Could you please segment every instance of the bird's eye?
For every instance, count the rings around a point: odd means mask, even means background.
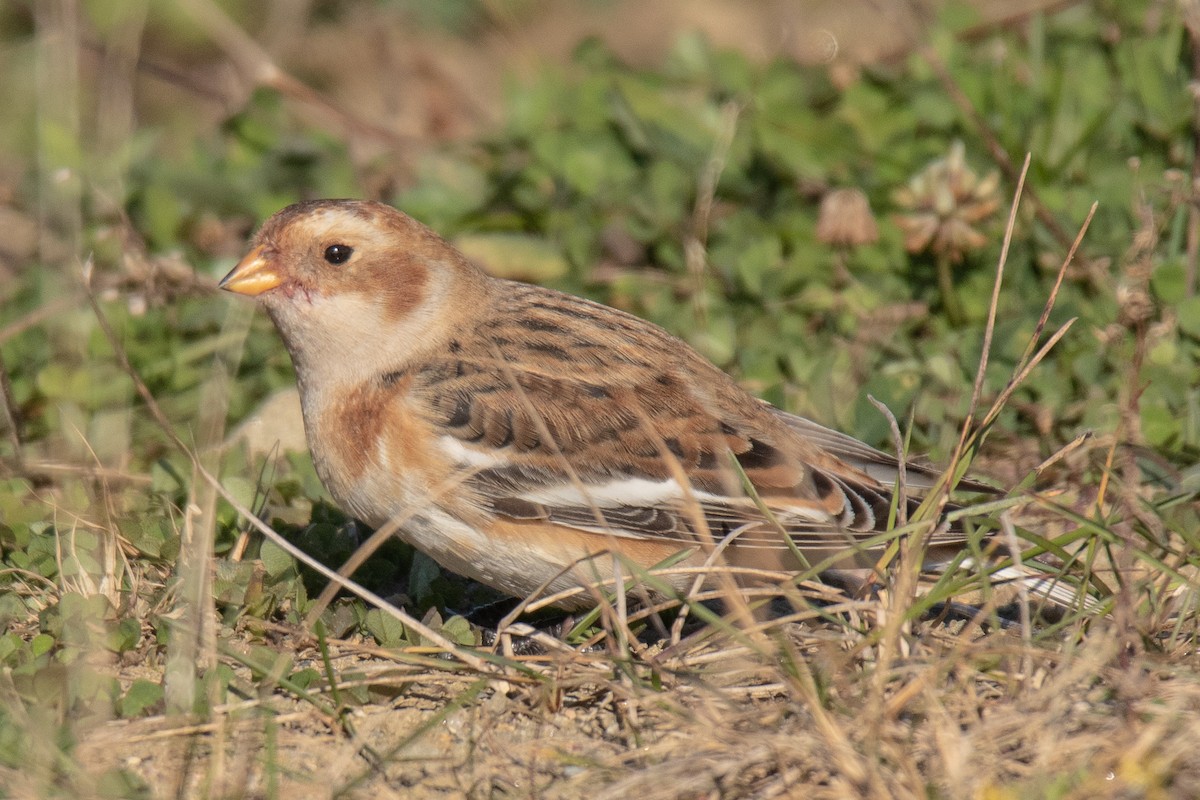
[[[340,265],[346,262],[354,252],[352,247],[342,244],[334,244],[327,247],[324,252],[324,257],[327,262],[334,265]]]

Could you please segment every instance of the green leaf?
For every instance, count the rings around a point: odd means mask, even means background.
[[[1178,302],[1186,297],[1186,266],[1182,258],[1173,258],[1162,263],[1157,266],[1151,276],[1151,287],[1158,298],[1167,303],[1174,303]]]
[[[1185,299],[1177,304],[1176,311],[1180,329],[1193,338],[1200,339],[1200,295]]]
[[[433,584],[441,575],[441,567],[433,559],[418,550],[414,555],[409,573],[408,588],[408,594],[419,602],[424,602],[432,595],[431,589]]]
[[[248,561],[231,561],[227,559],[216,559],[214,563],[213,595],[216,600],[221,603],[234,606],[239,606],[244,602],[247,588],[254,579],[255,565]]]
[[[118,707],[118,712],[122,718],[130,718],[144,715],[154,712],[161,704],[164,697],[163,687],[157,683],[142,679],[136,679],[121,698]]]
[[[479,642],[475,632],[468,620],[461,616],[455,615],[443,624],[441,632],[453,642],[467,646],[477,646]]]
[[[399,647],[409,644],[403,624],[393,616],[378,609],[371,609],[366,612],[364,623],[367,633],[373,637],[381,647]]]
[[[246,477],[234,475],[222,478],[222,485],[238,503],[247,508],[253,508],[258,492],[257,483]]]
[[[0,637],[0,663],[7,663],[10,657],[24,646],[25,643],[20,636],[14,633],[7,633]]]
[[[136,617],[127,617],[118,621],[109,631],[107,643],[108,649],[116,653],[123,653],[135,650],[141,640],[141,623]]]
[[[741,285],[752,295],[761,296],[767,274],[779,270],[783,259],[782,245],[778,237],[769,234],[758,237],[741,248],[735,262],[735,271]]]
[[[436,230],[447,233],[464,217],[482,205],[486,199],[489,189],[485,174],[470,161],[443,154],[424,155],[417,164],[417,178],[411,187],[394,198],[397,206]]]
[[[306,689],[319,681],[321,677],[321,672],[312,667],[302,669],[292,673],[289,677],[290,682],[300,689]]]
[[[549,283],[567,275],[568,265],[560,250],[544,238],[522,234],[508,233],[478,233],[460,235],[453,241],[456,247],[494,276],[537,283]]]
[[[55,639],[47,633],[38,633],[35,637],[29,640],[29,649],[35,657],[47,654],[53,647],[55,643]]]
[[[259,555],[268,576],[275,578],[294,568],[295,562],[292,555],[268,538],[262,542]]]
[[[690,170],[700,169],[711,150],[717,134],[719,122],[716,113],[716,107],[696,92],[667,91],[648,81],[628,76],[618,76],[614,84],[613,103],[628,106],[630,116],[639,124],[637,136],[644,137],[649,153],[656,157],[670,159]]]

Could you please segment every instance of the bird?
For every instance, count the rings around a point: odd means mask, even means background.
[[[519,598],[562,595],[557,604],[568,611],[596,605],[596,585],[666,564],[675,566],[653,592],[686,591],[696,578],[686,567],[721,567],[741,576],[794,575],[810,567],[832,575],[869,574],[885,549],[900,461],[852,437],[759,400],[685,342],[656,325],[624,311],[550,288],[492,277],[430,228],[389,205],[367,200],[329,199],[296,203],[270,216],[254,236],[248,253],[218,284],[224,290],[257,298],[277,328],[294,364],[309,449],[320,480],[343,510],[375,529],[397,520],[397,535],[447,569]],[[936,572],[959,559],[968,535],[956,526],[938,525],[926,533],[923,567]],[[910,508],[938,482],[940,472],[922,464],[906,463]]]

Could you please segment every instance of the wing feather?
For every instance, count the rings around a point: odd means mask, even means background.
[[[440,442],[446,456],[473,473],[464,481],[478,510],[513,520],[540,520],[610,535],[694,544],[707,534],[717,539],[738,532],[731,548],[791,552],[783,533],[813,561],[858,545],[886,527],[897,460],[850,437],[776,409],[748,395],[723,373],[652,324],[564,294],[559,302],[547,303],[545,289],[524,297],[515,293],[513,314],[500,314],[442,355],[430,356],[419,381],[435,426],[446,433]],[[934,471],[913,466],[909,484],[919,487],[931,485]],[[742,490],[743,473],[769,514]],[[961,532],[939,533],[938,544],[961,542]]]

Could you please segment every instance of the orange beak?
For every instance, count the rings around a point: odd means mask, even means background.
[[[260,245],[247,254],[218,284],[218,288],[250,296],[256,296],[282,284],[282,279],[264,255],[264,248]]]

